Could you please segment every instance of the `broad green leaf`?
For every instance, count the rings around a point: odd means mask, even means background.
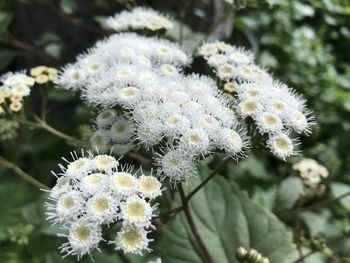
[[[268,257],[271,263],[282,263],[293,248],[291,236],[284,225],[272,214],[261,208],[250,199],[246,193],[240,190],[236,184],[221,177],[217,176],[213,180],[206,185],[203,190],[199,191],[190,202],[191,211],[196,225],[200,234],[216,263],[228,263],[237,262],[235,255],[235,251],[237,247],[242,246],[246,248],[255,248],[263,255]],[[162,251],[162,258],[166,263],[188,262],[195,263],[204,262],[201,252],[196,244],[195,240],[183,213],[180,213],[166,229],[162,243],[163,247]],[[200,171],[201,178],[205,178],[210,172],[209,168],[201,166]],[[199,183],[199,178],[191,181],[192,187],[186,187],[187,192],[192,188]]]
[[[337,198],[349,192],[350,192],[350,185],[342,183],[340,183],[334,182],[336,183],[331,183],[330,187],[333,195],[336,199]],[[340,202],[345,208],[350,209],[350,195],[340,199]]]
[[[295,203],[298,199],[300,195],[303,190],[303,184],[300,178],[296,177],[289,177],[282,181],[282,182],[278,191],[277,202],[278,209],[288,209],[292,208]]]
[[[2,33],[2,34],[7,31],[8,27],[10,24],[13,18],[13,13],[10,12],[0,11],[0,33]]]

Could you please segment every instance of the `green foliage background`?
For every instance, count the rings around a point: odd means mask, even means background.
[[[307,258],[304,262],[350,262],[350,198],[333,200],[350,190],[350,2],[346,0],[305,0],[235,1],[236,10],[216,14],[229,29],[229,34],[221,35],[206,26],[213,23],[212,6],[214,1],[205,0],[153,1],[137,2],[163,11],[188,25],[183,28],[182,40],[186,49],[192,50],[204,40],[220,38],[235,45],[242,45],[254,51],[260,64],[270,68],[275,76],[305,95],[309,108],[313,110],[318,122],[312,135],[302,139],[303,156],[316,159],[328,168],[330,174],[325,183],[326,189],[324,194],[307,200],[302,206],[309,209],[298,211],[298,195],[301,190],[300,182],[290,167],[298,158],[290,160],[286,163],[278,161],[266,153],[250,154],[246,160],[228,165],[222,173],[193,199],[190,204],[201,232],[218,262],[235,262],[234,251],[237,246],[254,247],[273,262],[293,262],[298,256],[293,242],[299,242],[295,230],[301,227],[304,240],[302,249],[306,254],[311,248],[307,245],[313,236],[324,237],[327,247]],[[103,18],[136,4],[131,0],[62,1],[36,0],[0,0],[0,70],[4,72],[17,70],[43,64],[56,67],[73,60],[74,56],[108,33],[103,28]],[[56,249],[63,239],[56,237],[57,231],[46,223],[43,206],[46,194],[21,180],[13,171],[0,168],[0,262],[75,262],[74,258],[62,259]],[[54,178],[49,171],[56,168],[62,156],[66,156],[73,148],[45,131],[21,127],[15,140],[2,140],[0,144],[1,155],[15,163],[29,174],[48,185],[54,185]],[[83,138],[93,112],[73,94],[63,91],[49,90],[49,122],[61,131]],[[164,262],[202,262],[200,253],[193,243],[182,215],[169,220],[169,227],[162,233],[155,234],[155,249],[149,258],[162,254]],[[125,256],[106,249],[103,254],[97,252],[94,262],[145,262],[145,258]],[[205,176],[220,163],[222,156],[217,155],[200,166],[201,176]],[[197,72],[207,72],[206,68],[198,66],[200,59],[196,58],[194,64]],[[179,39],[179,28],[175,27],[168,37]],[[0,137],[3,138],[6,119],[0,119]],[[269,228],[276,235],[263,242]],[[91,262],[88,257],[82,262]],[[282,243],[276,245],[274,239]],[[34,99],[38,96],[34,90]]]

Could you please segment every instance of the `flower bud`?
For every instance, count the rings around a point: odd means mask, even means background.
[[[236,258],[241,262],[246,259],[247,251],[246,249],[242,247],[238,247],[236,250]]]

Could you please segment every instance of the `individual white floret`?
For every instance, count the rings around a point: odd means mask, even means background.
[[[283,128],[283,125],[281,120],[278,115],[277,115],[273,113],[266,112],[258,114],[255,118],[256,122],[256,123],[259,130],[262,134],[267,133],[276,133],[280,132]]]
[[[86,72],[78,68],[74,65],[69,64],[60,72],[60,76],[56,82],[61,88],[66,89],[78,90],[79,89],[86,78]]]
[[[71,179],[65,176],[61,176],[63,177],[58,178],[55,185],[51,190],[50,192],[50,196],[54,198],[57,198],[64,193],[68,192],[68,191],[72,190],[71,183]]]
[[[183,135],[180,140],[180,147],[184,150],[190,155],[199,155],[208,153],[210,144],[208,134],[202,129],[188,129]]]
[[[93,149],[99,151],[97,152],[103,153],[107,152],[110,148],[110,142],[109,133],[105,130],[98,130],[94,132],[90,139],[90,142]]]
[[[65,254],[65,256],[70,255],[76,255],[79,260],[83,256],[87,254],[91,254],[94,249],[98,249],[98,245],[102,238],[102,234],[101,227],[94,222],[92,222],[85,218],[82,218],[70,225],[68,237],[68,242],[63,244],[60,248],[61,253]]]
[[[209,114],[204,114],[196,116],[198,117],[194,119],[194,126],[199,128],[205,130],[207,134],[211,137],[212,137],[219,131],[217,130],[221,128],[221,126],[219,122],[216,118]]]
[[[131,138],[134,134],[133,126],[130,122],[130,121],[123,117],[118,117],[117,119],[111,127],[110,130],[110,137],[112,141],[118,144],[123,144],[129,142]]]
[[[108,110],[107,110],[100,112],[96,118],[96,122],[99,128],[103,128],[110,127],[114,122],[117,116],[116,110],[110,109]]]
[[[106,174],[98,173],[94,173],[87,175],[81,179],[80,186],[81,191],[85,194],[89,194],[91,195],[105,188],[107,183],[107,178],[108,178]]]
[[[263,111],[263,107],[259,101],[255,99],[248,99],[250,100],[245,100],[239,103],[237,107],[238,112],[243,118],[256,116],[258,114]]]
[[[147,231],[142,228],[138,228],[133,226],[126,226],[128,227],[124,227],[118,232],[116,240],[113,242],[116,246],[116,250],[121,250],[125,253],[130,253],[142,255],[142,254],[144,250],[149,251],[150,251],[149,246],[149,242],[153,240],[151,240],[147,238]]]
[[[122,104],[127,105],[131,105],[137,103],[141,98],[141,92],[139,88],[131,86],[127,87],[122,88],[119,92],[118,90],[117,94],[118,98],[117,98]]]
[[[297,110],[296,110],[289,112],[287,116],[288,124],[298,133],[306,133],[310,132],[310,126],[314,123],[311,121],[309,122],[307,116],[301,112]]]
[[[94,157],[92,161],[93,161],[94,167],[96,167],[96,169],[100,171],[109,172],[113,170],[113,169],[117,169],[119,162],[112,156],[104,154],[105,155],[98,155]]]
[[[284,160],[288,157],[295,155],[297,153],[294,148],[295,148],[293,141],[285,134],[283,133],[278,133],[280,134],[273,135],[268,139],[267,144],[272,154],[283,160]]]
[[[19,85],[14,85],[11,89],[12,96],[24,97],[29,95],[31,90],[30,89],[27,85],[21,84],[17,84]]]
[[[93,169],[93,164],[91,160],[91,159],[83,157],[82,157],[68,164],[65,172],[67,176],[74,178],[80,178],[84,176],[92,169]]]
[[[101,224],[108,224],[113,222],[117,220],[118,212],[118,199],[107,192],[102,192],[103,190],[102,188],[101,191],[96,193],[93,197],[89,199],[86,205],[86,214],[89,219],[97,222]]]
[[[168,177],[172,182],[176,183],[196,174],[197,173],[196,166],[194,160],[190,157],[183,151],[179,149],[171,149],[166,154],[157,156],[157,161],[165,177]]]
[[[111,190],[121,197],[124,197],[129,196],[135,194],[136,191],[138,186],[136,177],[130,173],[126,172],[114,172],[110,177],[110,186]]]
[[[51,204],[47,204],[48,210],[47,214],[48,216],[48,220],[55,222],[62,222],[67,221],[76,220],[83,212],[85,201],[82,196],[80,192],[72,190],[60,196],[57,200],[55,206]]]
[[[229,54],[227,56],[230,62],[239,65],[245,65],[249,64],[253,62],[253,55],[249,52],[243,49],[239,48],[233,48]]]
[[[144,198],[145,198],[153,199],[161,195],[161,188],[162,186],[160,182],[156,177],[152,176],[147,176],[143,175],[138,178],[138,193]]]
[[[226,63],[227,61],[227,57],[224,55],[220,54],[216,54],[211,56],[210,56],[207,62],[210,66],[214,67],[218,67]]]
[[[170,64],[164,64],[162,65],[161,65],[159,69],[160,69],[160,72],[164,75],[169,76],[173,76],[178,74],[179,73],[178,69],[174,66]]]
[[[235,112],[231,109],[227,107],[222,106],[217,109],[217,110],[214,114],[215,117],[220,121],[222,126],[230,128],[230,127],[234,127],[237,123],[237,118]]]
[[[208,57],[214,55],[218,52],[218,48],[216,44],[214,43],[206,43],[202,45],[199,49],[199,53],[201,56]]]
[[[218,148],[223,150],[229,155],[233,157],[241,156],[243,155],[243,151],[248,148],[248,144],[246,139],[245,141],[240,134],[236,131],[232,129],[228,128],[221,128],[218,132],[216,137],[215,138],[215,144]]]
[[[234,77],[236,73],[236,68],[232,65],[227,63],[222,65],[217,69],[217,74],[220,79],[222,79],[226,80],[234,78]]]
[[[169,117],[165,120],[166,132],[167,136],[169,136],[173,137],[183,133],[189,129],[190,129],[191,123],[189,119],[186,116],[178,114],[176,114],[174,115]]]
[[[152,214],[153,210],[150,204],[142,198],[139,197],[135,195],[128,198],[126,200],[121,206],[121,212],[120,217],[122,218],[124,226],[125,225],[132,225],[138,227],[150,227],[151,225]]]
[[[159,143],[162,139],[164,135],[165,128],[161,121],[159,119],[155,119],[154,116],[153,117],[149,119],[145,119],[140,122],[136,130],[136,138],[139,143],[144,145],[147,147],[152,147]]]

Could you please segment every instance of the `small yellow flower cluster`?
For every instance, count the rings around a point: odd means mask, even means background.
[[[0,86],[0,116],[5,115],[6,112],[5,109],[7,105],[9,109],[12,112],[18,112],[22,109],[23,105],[23,97],[19,96],[14,96],[9,90],[3,89]]]
[[[58,77],[58,73],[57,69],[45,66],[39,66],[32,68],[30,71],[30,75],[35,78],[36,83],[40,84],[44,84],[51,81],[52,82],[56,81]]]
[[[317,188],[321,182],[321,180],[328,177],[329,173],[329,172],[326,167],[320,164],[315,160],[313,159],[305,158],[300,161],[300,162],[293,165],[293,169],[299,172],[299,174],[305,185],[310,188]]]

